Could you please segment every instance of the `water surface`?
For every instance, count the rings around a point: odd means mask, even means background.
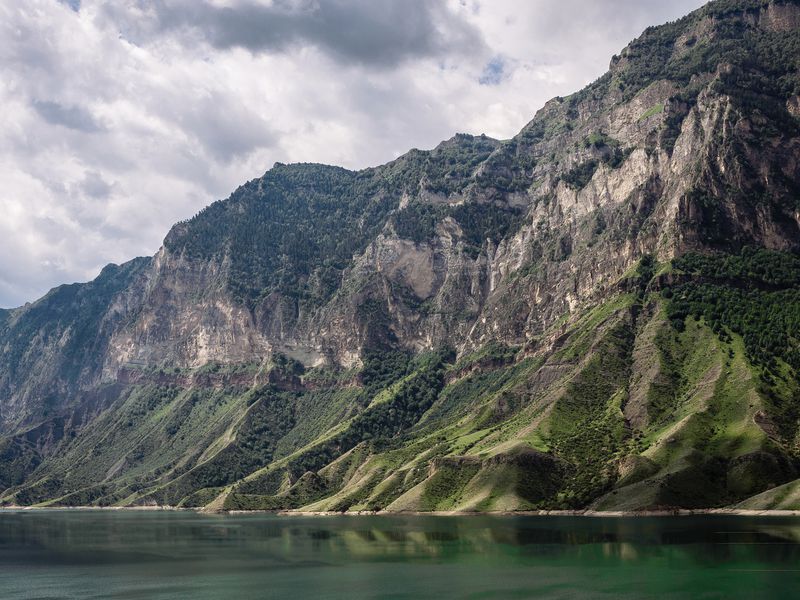
[[[567,599],[590,598],[686,598],[719,599],[800,598],[800,518],[720,516],[621,518],[553,517],[282,517],[262,514],[218,516],[181,512],[88,511],[0,511],[0,599],[113,598],[136,599],[298,599],[540,598]]]

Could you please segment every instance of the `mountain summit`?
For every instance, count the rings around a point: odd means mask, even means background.
[[[0,499],[14,505],[167,505],[224,509],[391,510],[653,509],[733,506],[800,508],[800,1],[717,0],[678,21],[647,30],[612,60],[607,74],[571,97],[552,99],[516,137],[505,141],[459,134],[430,151],[413,150],[387,165],[356,172],[317,164],[279,165],[172,229],[156,256],[107,267],[93,282],[59,287],[25,308],[0,312]]]

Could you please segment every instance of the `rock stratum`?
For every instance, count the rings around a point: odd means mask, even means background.
[[[607,74],[573,96],[552,99],[516,137],[503,141],[460,134],[429,151],[412,150],[389,164],[356,172],[315,164],[279,165],[171,230],[156,256],[109,266],[91,283],[60,286],[35,303],[0,313],[0,502],[12,506],[162,506],[323,511],[499,511],[563,509],[626,510],[727,507],[800,509],[800,101],[800,3],[786,0],[717,0],[678,21],[649,29],[612,60]]]

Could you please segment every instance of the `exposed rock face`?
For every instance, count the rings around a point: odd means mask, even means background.
[[[758,12],[756,17],[751,21],[759,27],[763,27],[769,30],[779,32],[790,32],[796,30],[800,25],[800,11],[798,11],[796,6],[790,3],[783,4],[771,3],[766,6],[765,9]]]
[[[137,313],[125,327],[114,332],[104,366],[104,376],[113,379],[120,368],[127,364],[146,365],[160,365],[168,362],[179,366],[198,367],[212,361],[241,362],[268,355],[270,351],[270,344],[267,337],[255,327],[253,316],[247,308],[235,302],[222,289],[221,280],[225,265],[214,261],[199,263],[174,255],[162,249],[155,257],[150,271],[142,276],[142,280],[125,300]]]
[[[648,31],[612,60],[609,73],[576,95],[550,100],[518,135],[505,142],[459,134],[430,152],[412,151],[388,165],[356,173],[317,165],[279,165],[188,221],[175,225],[156,257],[109,268],[93,283],[58,288],[36,303],[0,315],[0,435],[9,439],[24,472],[60,445],[64,436],[76,436],[110,406],[133,401],[131,389],[143,386],[228,389],[271,384],[277,356],[303,367],[360,368],[370,351],[422,353],[450,347],[461,359],[494,343],[521,348],[525,357],[558,351],[566,332],[592,308],[637,287],[630,276],[644,256],[662,263],[693,250],[737,252],[746,245],[791,252],[800,251],[800,133],[796,45],[800,8],[795,1],[714,2],[680,21]],[[263,403],[282,416],[269,426],[275,435],[302,419],[279,398],[255,396],[237,414],[239,426],[222,416],[192,443],[200,445],[156,469],[155,481],[196,481],[181,492],[229,485],[234,479],[200,480],[191,468],[234,440],[238,429]],[[650,388],[663,382],[662,365],[653,359],[655,338],[665,320],[652,312],[630,351],[632,375],[621,407],[627,426],[643,430],[651,425]],[[551,357],[530,376],[528,387],[549,399],[540,410],[551,410],[575,365]],[[129,454],[106,465],[104,481],[126,476],[142,452],[132,446]],[[189,372],[210,368],[243,370],[205,387]],[[161,396],[175,414],[188,414],[198,401],[174,399],[174,390]],[[322,480],[312,476],[303,493],[283,482],[298,497],[325,493]],[[237,477],[269,464],[274,449],[248,461]],[[299,393],[320,387],[297,381],[275,389]],[[343,402],[330,425],[361,410]],[[406,472],[403,489],[424,485]],[[624,475],[651,460],[625,462]],[[516,411],[502,399],[503,414]]]

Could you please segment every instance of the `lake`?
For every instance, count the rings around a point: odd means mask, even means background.
[[[54,511],[0,511],[0,595],[1,599],[111,598],[134,599],[290,599],[549,598],[558,599],[611,598],[800,598],[800,518],[711,516],[612,518],[582,517],[450,517],[394,516],[286,517],[267,515],[206,515],[186,512]]]

